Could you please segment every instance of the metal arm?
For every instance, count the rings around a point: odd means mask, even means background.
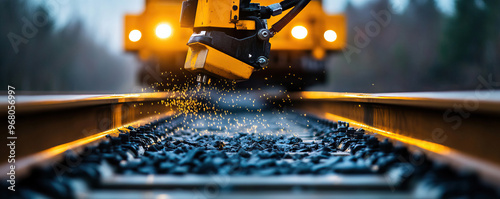
[[[278,4],[274,4],[267,6],[261,6],[248,0],[235,1],[231,0],[189,0],[184,2],[181,15],[181,26],[192,28],[194,33],[188,42],[189,48],[184,68],[199,75],[197,80],[204,82],[209,82],[209,76],[230,79],[248,79],[254,70],[258,70],[267,66],[270,52],[270,46],[269,39],[278,32],[292,20],[311,0],[284,0]],[[266,19],[281,14],[283,10],[289,9],[294,8],[269,30]]]

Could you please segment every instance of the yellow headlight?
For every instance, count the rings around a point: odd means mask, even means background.
[[[308,32],[306,28],[303,26],[297,26],[293,27],[293,28],[291,32],[292,36],[297,39],[303,39],[307,36]]]
[[[137,30],[132,30],[129,34],[129,40],[133,42],[136,42],[140,40],[142,36],[142,35],[141,31]]]
[[[161,23],[163,24],[159,24],[156,28],[156,30],[155,32],[157,37],[161,39],[164,39],[170,37],[172,33],[172,29],[170,25],[165,23]]]
[[[329,42],[334,42],[337,38],[337,33],[335,31],[331,30],[327,30],[326,32],[325,30],[324,36],[325,40]]]

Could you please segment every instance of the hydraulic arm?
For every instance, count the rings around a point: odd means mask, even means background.
[[[251,3],[251,0],[188,0],[183,2],[181,17],[181,27],[188,27],[193,29],[193,33],[187,44],[189,47],[184,68],[197,74],[197,81],[199,85],[209,83],[212,77],[240,80],[249,79],[253,71],[261,69],[268,65],[271,45],[269,39],[289,23],[311,0],[285,0],[281,2],[267,6],[262,6],[257,3]],[[269,29],[266,19],[281,14],[283,10],[293,9]]]

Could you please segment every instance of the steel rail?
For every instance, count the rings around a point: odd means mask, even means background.
[[[99,95],[81,94],[59,95],[23,95],[17,96],[16,102],[17,106],[15,111],[20,112],[33,112],[49,110],[52,111],[60,109],[71,108],[85,107],[97,105],[103,105],[123,103],[138,102],[152,101],[173,98],[177,96],[175,93],[167,92],[159,92],[155,93],[143,93],[121,94],[105,94]],[[8,100],[3,100],[0,105],[5,106],[7,101]]]
[[[424,152],[438,160],[447,162],[459,168],[473,170],[490,181],[500,185],[500,145],[496,142],[500,141],[500,91],[475,91],[473,92],[440,92],[372,94],[350,93],[312,92],[301,92],[291,95],[293,107],[307,113],[311,113],[325,119],[348,121],[354,126],[363,128],[384,138],[388,138],[395,142],[402,143],[415,150]]]
[[[330,92],[300,92],[292,94],[292,98],[296,100],[300,99],[324,101],[339,101],[352,102],[395,105],[441,109],[454,108],[453,105],[460,105],[475,112],[479,112],[500,113],[500,91],[489,91],[482,90],[478,91],[458,91],[436,92],[419,92],[397,93],[375,93],[371,94],[367,93],[352,93]]]
[[[84,147],[98,144],[100,141],[105,140],[107,135],[114,137],[118,136],[121,130],[125,130],[125,128],[130,126],[136,128],[143,125],[160,120],[165,117],[167,117],[174,114],[174,110],[169,112],[152,117],[141,119],[137,121],[123,125],[123,126],[115,128],[79,139],[66,143],[58,145],[17,160],[15,164],[17,177],[23,177],[29,174],[29,171],[35,167],[40,166],[50,166],[56,170],[61,169],[56,163],[64,160],[64,153],[68,151],[72,151],[76,153],[81,153],[84,149]],[[0,173],[8,173],[10,164],[4,164],[0,166]]]
[[[396,93],[378,94],[318,92],[299,92],[289,94],[292,101],[288,108],[305,111],[329,119],[350,121],[354,126],[361,127],[379,135],[421,150],[438,159],[453,163],[461,167],[471,168],[496,182],[500,182],[500,158],[497,154],[500,150],[500,146],[496,143],[500,138],[498,131],[500,124],[500,91],[478,91],[471,92]],[[72,146],[75,140],[89,140],[113,132],[122,125],[156,118],[166,114],[171,114],[176,107],[165,106],[165,100],[177,97],[171,93],[145,93],[143,94],[106,95],[62,95],[40,96],[17,96],[16,132],[19,137],[16,154],[19,158],[30,156],[33,162],[40,162],[52,158],[38,158],[38,161],[33,161],[33,154],[51,151],[51,157],[59,157],[67,148],[62,146]]]
[[[166,106],[166,100],[177,97],[174,93],[163,92],[161,93],[147,93],[104,95],[16,95],[15,134],[11,137],[16,137],[15,142],[16,144],[15,155],[17,159],[60,145],[93,135],[144,119],[150,119],[159,115],[171,112],[176,107]],[[7,96],[1,96],[5,99],[0,104],[3,108],[7,106]],[[2,157],[8,157],[9,150],[1,150]],[[7,119],[7,111],[0,113],[0,115]],[[4,159],[1,163],[6,163],[8,159]]]

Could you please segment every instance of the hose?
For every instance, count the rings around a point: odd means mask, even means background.
[[[280,3],[280,4],[283,10],[284,11],[289,9],[296,5],[297,5],[297,3],[301,0],[285,0],[281,2]]]
[[[293,8],[293,9],[277,22],[274,24],[270,30],[273,36],[274,35],[283,29],[295,16],[303,10],[303,8],[312,0],[302,0],[296,4]],[[292,2],[298,1],[296,0],[287,0],[289,1],[284,1],[280,3],[287,3],[286,7],[287,6],[290,6],[287,4],[292,4]],[[285,10],[285,8],[282,4],[283,10]]]

